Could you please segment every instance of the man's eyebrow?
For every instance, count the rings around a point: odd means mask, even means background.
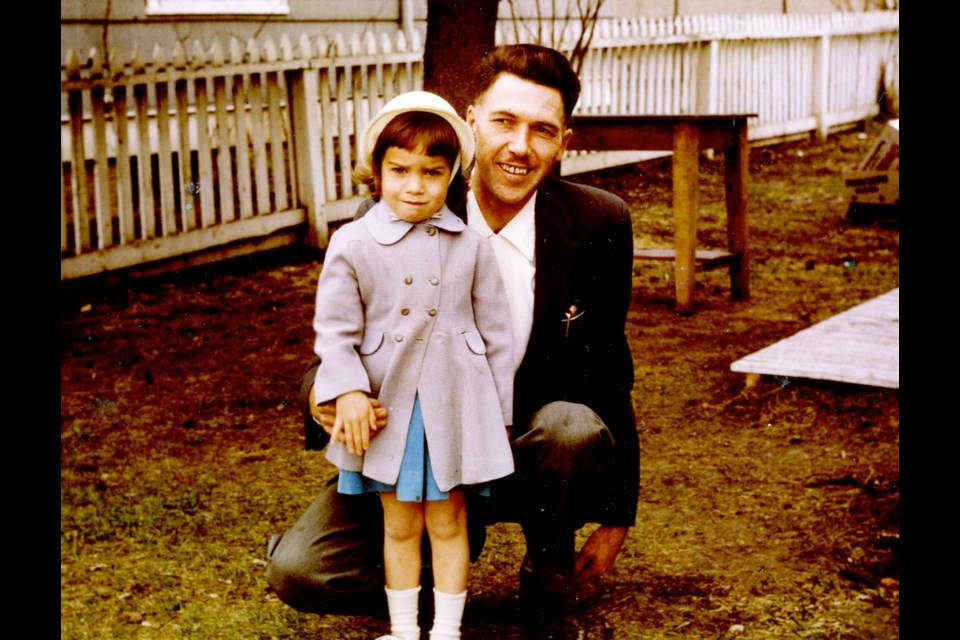
[[[530,124],[546,127],[558,131],[563,128],[562,126],[552,122],[544,120],[535,120]],[[519,119],[519,116],[515,113],[509,110],[497,110],[489,112],[491,117],[502,116],[507,116],[515,119]]]

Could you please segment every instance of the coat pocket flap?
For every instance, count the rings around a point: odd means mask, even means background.
[[[384,338],[383,332],[378,330],[369,330],[364,333],[362,341],[359,348],[359,353],[362,355],[369,355],[378,350],[382,343]]]
[[[462,334],[467,345],[474,354],[482,355],[486,354],[486,345],[479,331],[475,330],[467,331]]]

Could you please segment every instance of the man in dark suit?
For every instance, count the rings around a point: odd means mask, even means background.
[[[632,287],[632,225],[625,202],[610,193],[551,177],[573,133],[568,123],[579,96],[580,83],[565,56],[551,49],[530,44],[496,47],[480,64],[481,91],[465,114],[478,146],[466,201],[450,207],[493,243],[508,292],[514,332],[515,359],[513,449],[517,472],[493,485],[491,497],[478,496],[468,505],[472,548],[476,559],[484,541],[484,525],[496,522],[520,522],[528,549],[519,572],[521,619],[533,638],[583,638],[582,632],[563,605],[579,584],[610,570],[636,517],[639,486],[639,442],[631,399],[633,365],[624,330]],[[338,495],[335,482],[327,486],[290,531],[271,540],[267,579],[282,600],[301,611],[347,612],[382,599],[382,517],[376,496]],[[309,401],[314,368],[304,378],[302,392],[307,408],[308,447],[322,448],[333,424],[329,412]],[[575,532],[588,523],[599,523],[578,551],[575,547]],[[381,428],[388,428],[384,409],[380,409]]]

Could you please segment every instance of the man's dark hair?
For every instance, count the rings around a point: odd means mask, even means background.
[[[553,48],[532,44],[500,45],[488,52],[481,59],[477,67],[478,89],[474,102],[478,102],[500,74],[508,73],[529,81],[555,89],[560,92],[563,102],[565,123],[569,121],[580,95],[580,82],[569,61],[563,54]]]

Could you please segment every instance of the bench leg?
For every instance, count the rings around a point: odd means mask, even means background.
[[[695,307],[695,295],[696,263],[695,258],[697,239],[699,148],[700,130],[696,123],[675,123],[673,131],[673,153],[672,168],[673,190],[673,206],[675,222],[675,265],[676,311],[683,314],[692,313]]]
[[[746,121],[735,130],[735,144],[725,150],[725,169],[728,249],[731,253],[739,255],[739,259],[730,265],[731,295],[733,300],[745,300],[750,298],[747,208],[747,188],[749,172],[749,152]]]

